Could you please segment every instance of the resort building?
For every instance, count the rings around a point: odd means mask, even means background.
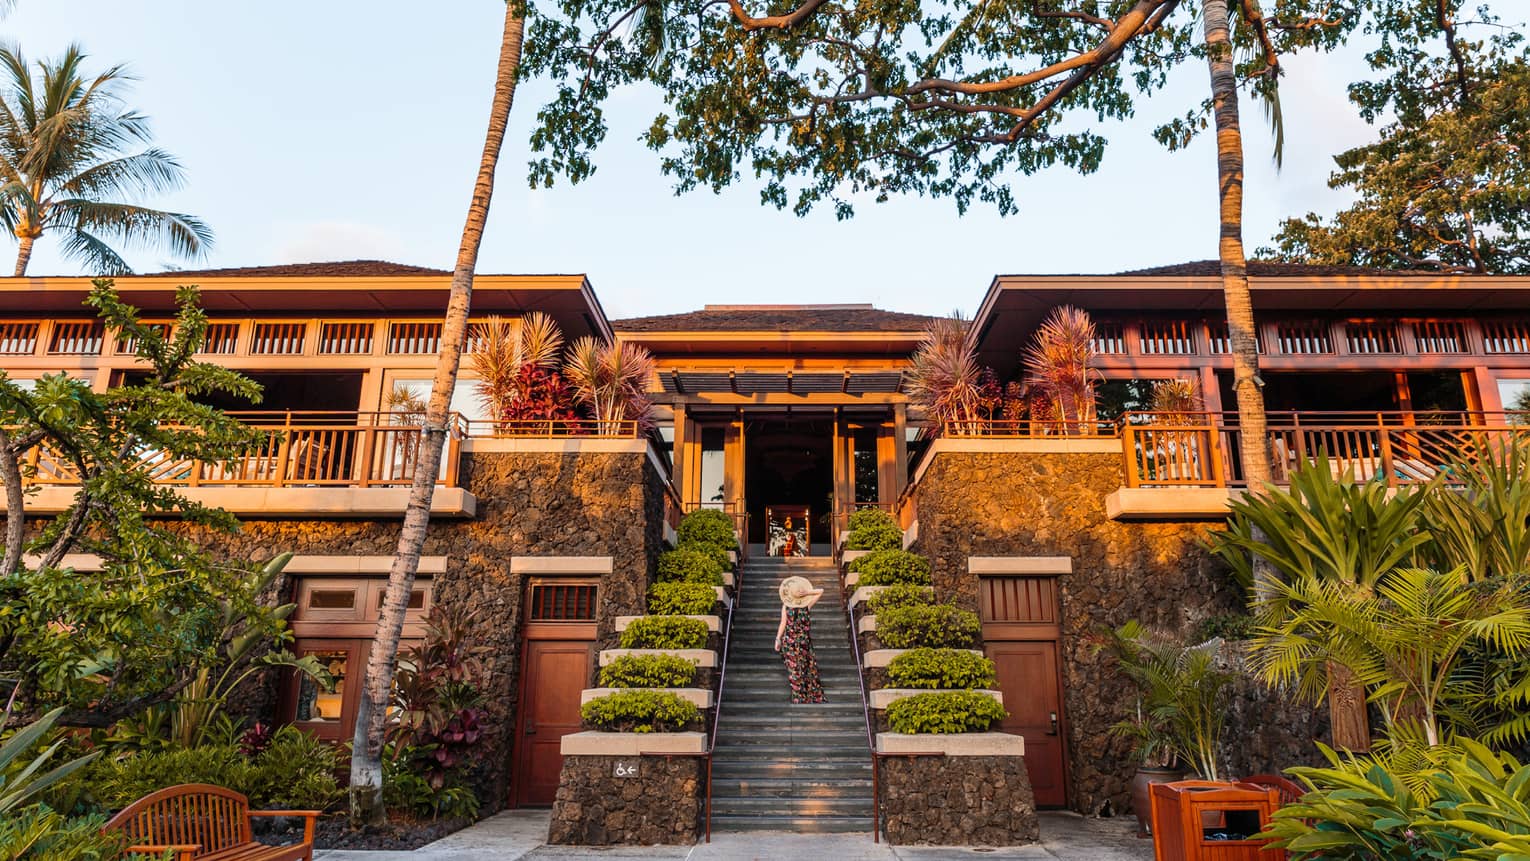
[[[682,513],[714,507],[733,517],[749,575],[785,551],[807,570],[836,572],[848,516],[860,508],[885,509],[904,529],[904,544],[931,559],[936,597],[978,612],[1008,714],[1001,728],[1021,737],[1036,805],[1122,812],[1135,764],[1108,728],[1127,714],[1130,693],[1088,645],[1094,631],[1134,618],[1184,631],[1238,606],[1238,590],[1199,543],[1243,482],[1218,266],[1210,262],[1108,275],[1005,275],[994,278],[968,327],[968,342],[999,386],[1025,379],[1025,352],[1045,316],[1061,305],[1087,310],[1096,327],[1091,370],[1097,382],[1098,418],[1086,424],[1023,418],[942,424],[910,402],[907,371],[934,318],[858,305],[712,305],[689,313],[609,320],[584,276],[477,276],[473,320],[547,313],[567,337],[638,344],[653,355],[654,430],[629,422],[496,422],[477,395],[471,362],[465,361],[453,407],[456,412],[406,636],[415,637],[434,603],[472,607],[493,650],[490,738],[480,768],[490,805],[549,805],[571,780],[562,737],[581,729],[580,703],[625,618],[643,613],[645,594]],[[337,741],[349,739],[363,672],[413,469],[414,415],[430,385],[450,273],[384,263],[349,262],[118,277],[117,290],[149,320],[169,320],[178,284],[197,284],[212,322],[203,358],[246,373],[264,388],[261,404],[216,403],[269,433],[269,445],[234,464],[152,463],[156,477],[241,518],[241,532],[218,539],[230,556],[255,561],[294,551],[276,597],[296,602],[296,650],[320,656],[340,681],[334,692],[275,678],[261,710]],[[1427,480],[1481,435],[1513,432],[1530,410],[1530,280],[1253,263],[1251,278],[1276,479],[1321,454],[1362,478],[1391,484]],[[756,665],[780,666],[766,651],[724,649],[699,683],[712,690],[708,738],[690,775],[718,828],[817,820],[863,827],[873,814],[856,781],[873,781],[871,703],[858,701],[818,726],[826,743],[797,753],[848,763],[819,807],[752,803],[747,760],[728,761],[723,749],[771,734],[770,711],[728,697]],[[104,388],[144,373],[139,361],[82,304],[91,281],[67,277],[0,278],[0,369],[20,384],[61,371]],[[1311,740],[1328,738],[1328,711],[1295,706],[1250,686],[1234,710],[1252,742],[1227,753],[1232,767],[1249,775],[1311,754]],[[64,509],[72,497],[70,468],[39,451],[27,513],[43,519]],[[1190,380],[1199,402],[1155,413],[1154,381]],[[861,647],[846,623],[824,635],[851,644],[860,678]]]

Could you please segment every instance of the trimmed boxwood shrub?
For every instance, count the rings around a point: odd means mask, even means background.
[[[903,532],[891,516],[879,510],[873,509],[856,512],[850,519],[850,530],[847,536],[845,547],[850,550],[888,550],[903,549]]]
[[[647,593],[647,604],[649,613],[653,615],[706,615],[711,613],[718,601],[714,586],[703,583],[679,582],[656,583]]]
[[[867,601],[867,611],[875,616],[895,608],[915,606],[927,606],[934,603],[931,588],[910,584],[897,584],[878,591],[872,594]]]
[[[736,550],[738,546],[732,518],[724,512],[714,509],[699,509],[683,516],[677,530],[678,543],[693,542],[711,544],[727,550]]]
[[[640,733],[679,731],[700,720],[700,713],[695,704],[672,692],[660,690],[627,690],[593,699],[581,706],[581,717],[587,723],[601,730]]]
[[[600,670],[599,683],[601,687],[618,688],[656,688],[689,687],[694,685],[698,669],[692,662],[675,655],[622,655]]]
[[[697,649],[705,646],[709,632],[706,622],[686,616],[670,615],[640,617],[632,621],[620,635],[621,648],[654,649]]]
[[[859,574],[858,586],[887,586],[899,584],[931,585],[931,565],[925,557],[903,550],[878,550],[853,560],[849,564],[848,569]]]
[[[694,549],[682,548],[661,553],[658,562],[657,578],[661,582],[689,582],[717,586],[723,585],[723,570],[714,557],[706,553]]]
[[[732,569],[732,563],[728,556],[728,550],[719,545],[704,542],[692,541],[680,541],[679,549],[691,550],[705,554],[713,559],[720,571],[728,571]]]
[[[994,698],[972,691],[945,691],[919,694],[897,700],[889,704],[885,714],[893,732],[909,734],[942,734],[986,731],[995,723],[1007,717],[1007,712]]]
[[[980,621],[975,613],[947,604],[897,607],[885,610],[877,615],[877,639],[888,648],[909,649],[922,647],[963,649],[971,647],[978,639],[981,631]]]
[[[916,648],[894,658],[887,668],[888,676],[894,687],[909,688],[988,689],[995,683],[996,669],[992,661],[981,655],[959,649]]]

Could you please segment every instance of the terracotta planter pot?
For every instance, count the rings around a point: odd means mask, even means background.
[[[1138,838],[1147,838],[1151,836],[1151,805],[1150,786],[1155,783],[1174,782],[1183,778],[1184,772],[1175,769],[1152,767],[1142,767],[1137,770],[1131,783],[1132,807],[1138,823]]]

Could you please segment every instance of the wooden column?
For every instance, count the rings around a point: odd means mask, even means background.
[[[692,462],[688,456],[691,432],[686,410],[683,404],[676,404],[673,408],[673,422],[674,426],[672,459],[673,463],[673,482],[677,491],[680,495],[682,503],[689,503],[693,501],[687,490],[688,473],[692,468]]]
[[[894,404],[893,439],[895,463],[892,501],[899,499],[907,487],[909,476],[909,463],[907,443],[907,404]]]

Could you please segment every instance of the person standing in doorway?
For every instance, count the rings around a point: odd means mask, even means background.
[[[824,703],[825,699],[811,639],[811,608],[823,595],[824,589],[815,589],[810,581],[800,576],[791,576],[783,580],[779,588],[782,604],[781,619],[775,642],[775,650],[781,653],[786,665],[793,703]]]

